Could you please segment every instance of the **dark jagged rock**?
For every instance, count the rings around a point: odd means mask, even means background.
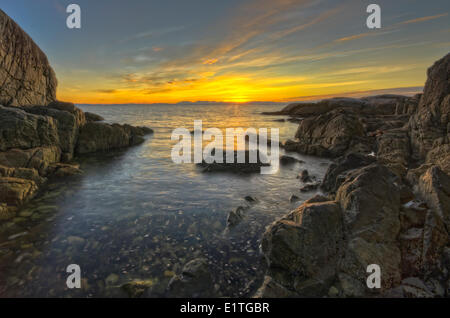
[[[312,182],[314,183],[309,183],[305,185],[301,188],[300,189],[301,192],[308,192],[316,190],[320,186],[320,182]]]
[[[46,56],[27,34],[9,17],[0,9],[0,78],[3,80],[0,88],[0,104],[7,106],[16,106],[47,105],[56,99],[56,92],[57,82],[55,74],[49,64]]]
[[[416,112],[410,119],[409,126],[411,137],[411,143],[414,153],[417,157],[422,159],[426,158],[428,152],[437,147],[444,145],[449,144],[450,130],[449,122],[450,110],[450,54],[447,55],[435,63],[428,70],[428,78]],[[450,171],[445,172],[450,174]]]
[[[4,152],[0,152],[0,165],[13,168],[28,168],[37,170],[41,176],[46,176],[48,172],[48,167],[52,164],[60,161],[61,156],[61,152],[58,146],[50,146],[48,147],[39,147],[23,150],[14,148]]]
[[[290,156],[284,155],[283,154],[280,158],[280,163],[283,165],[288,165],[298,163],[303,163],[305,162],[301,160]]]
[[[136,145],[143,142],[144,140],[143,136],[147,133],[147,130],[143,128],[135,127],[128,125],[111,124],[92,122],[90,122],[81,127],[77,145],[75,152],[78,154],[82,154],[91,153]]]
[[[79,131],[80,127],[80,123],[77,119],[76,115],[70,112],[56,109],[44,106],[34,106],[26,108],[26,112],[33,114],[39,115],[46,116],[53,118],[58,132],[59,145],[62,152],[63,157],[63,161],[69,161],[73,159],[74,151],[78,138]]]
[[[356,113],[341,109],[337,109],[315,117],[306,118],[300,123],[295,136],[297,140],[296,151],[306,154],[324,157],[337,157],[342,155],[351,150],[366,153],[372,152],[372,147],[370,141],[366,136],[363,126]]]
[[[303,183],[311,182],[312,180],[309,174],[308,170],[304,169],[304,171],[303,169],[298,177]]]
[[[400,96],[379,96],[375,98],[363,98],[364,104],[360,109],[351,106],[344,109],[336,109],[317,115],[311,115],[300,123],[297,139],[285,143],[286,149],[329,156],[348,154],[329,166],[321,187],[338,206],[337,214],[342,225],[335,225],[333,231],[341,231],[342,235],[324,242],[309,239],[307,243],[299,238],[313,231],[319,233],[320,228],[311,226],[306,209],[313,206],[325,213],[329,207],[329,203],[307,201],[300,208],[270,226],[263,238],[263,251],[268,259],[269,269],[264,283],[256,295],[260,297],[290,297],[309,295],[340,297],[350,296],[425,297],[439,297],[448,296],[450,266],[449,231],[450,226],[449,127],[449,94],[450,54],[430,67],[424,94],[408,98]],[[320,262],[321,252],[314,249],[337,241],[341,242],[332,259],[329,279],[324,279],[314,271],[307,272],[309,255],[313,250],[318,256],[314,264],[318,269],[328,268],[329,263]],[[366,287],[366,267],[370,264],[378,264],[382,269],[381,290],[371,290]],[[346,132],[346,122],[351,119],[363,134]],[[337,116],[344,116],[332,133],[326,130]],[[366,146],[374,152],[369,156],[351,151],[368,153],[360,150]],[[334,140],[333,133],[343,138]]]
[[[233,227],[240,223],[244,218],[245,216],[245,212],[247,209],[247,208],[240,206],[234,210],[230,211],[227,218],[227,226],[229,227]]]
[[[341,283],[343,294],[349,296],[357,296],[360,290],[369,293],[366,284],[367,273],[366,269],[369,264],[378,264],[383,270],[382,288],[376,292],[382,292],[398,284],[401,278],[400,263],[401,259],[397,241],[397,237],[400,230],[399,212],[400,208],[400,192],[397,185],[398,179],[391,171],[382,165],[372,164],[349,173],[347,177],[337,191],[336,199],[339,203],[343,213],[343,218],[346,240],[346,248],[339,267],[340,274],[339,279]]]
[[[0,177],[0,202],[4,203],[8,206],[20,206],[32,197],[34,196],[38,188],[36,184],[33,180],[29,180],[17,178],[7,177]]]
[[[400,208],[399,188],[395,185],[396,176],[384,166],[374,164],[350,172],[338,190],[335,202],[321,196],[317,196],[307,201],[288,215],[270,226],[263,238],[262,248],[269,265],[268,274],[275,283],[300,296],[316,296],[327,295],[331,287],[335,284],[339,294],[346,296],[355,296],[370,295],[371,291],[366,287],[367,265],[377,263],[383,268],[382,290],[377,290],[378,294],[401,282],[400,265],[400,250],[397,245],[397,237],[400,230],[399,212]],[[265,295],[263,286],[261,294]]]
[[[50,117],[38,115],[28,113],[20,109],[13,107],[4,107],[0,105],[0,151],[6,151],[12,148],[27,149],[44,146],[58,145],[59,142],[56,122]]]
[[[214,294],[214,290],[212,277],[207,260],[203,258],[198,258],[187,263],[183,268],[181,274],[175,276],[169,281],[168,290],[170,296],[175,297],[189,298],[210,297]]]
[[[247,196],[244,198],[248,203],[253,204],[254,204],[259,201],[254,197],[252,196]]]
[[[374,157],[355,153],[351,153],[346,156],[341,158],[335,163],[334,163],[329,166],[321,185],[321,189],[326,192],[335,193],[345,179],[349,171],[374,163],[377,159]]]
[[[330,286],[335,279],[339,255],[343,241],[342,214],[338,204],[332,201],[324,202],[313,202],[316,200],[309,200],[285,217],[273,224],[264,235],[262,243],[262,249],[269,266],[268,274],[273,282],[280,287],[276,289],[282,294],[275,293],[267,281],[260,292],[261,297],[277,297],[284,296],[288,290],[293,295],[319,296],[327,292]]]
[[[101,116],[97,114],[89,112],[85,112],[86,121],[89,122],[93,122],[104,121],[104,118]]]

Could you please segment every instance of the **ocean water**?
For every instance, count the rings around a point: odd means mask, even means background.
[[[146,280],[151,286],[146,297],[171,297],[166,287],[173,275],[180,272],[184,264],[198,256],[208,259],[214,282],[215,296],[240,297],[252,295],[262,282],[267,267],[259,248],[262,236],[268,224],[300,205],[302,201],[312,196],[314,192],[303,194],[299,190],[303,184],[296,177],[303,168],[321,180],[330,162],[320,158],[291,154],[306,163],[283,166],[273,175],[241,175],[222,173],[204,173],[194,164],[174,164],[171,159],[171,149],[175,142],[170,139],[173,129],[183,127],[193,131],[194,120],[202,120],[204,128],[214,127],[224,130],[228,128],[279,128],[281,141],[294,137],[297,124],[277,121],[281,116],[263,116],[260,112],[278,110],[282,106],[251,105],[81,105],[82,110],[101,114],[107,122],[126,123],[151,127],[155,131],[141,145],[112,152],[84,156],[77,159],[84,171],[84,175],[58,180],[51,180],[39,196],[28,204],[14,220],[0,223],[0,296],[53,297],[122,297],[124,293],[120,286],[133,280]],[[248,204],[244,198],[250,195],[258,200],[247,212],[243,221],[233,228],[227,230],[226,222],[229,211]],[[82,289],[68,289],[66,267],[70,264],[77,264],[81,267]],[[302,200],[292,203],[288,200],[293,193]]]

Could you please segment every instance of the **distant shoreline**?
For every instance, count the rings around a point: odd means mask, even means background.
[[[269,106],[280,106],[292,103],[311,102],[317,102],[325,99],[341,97],[346,97],[361,98],[373,95],[392,94],[397,94],[407,96],[414,96],[415,94],[423,92],[423,86],[416,86],[414,87],[403,87],[388,89],[383,89],[363,91],[349,92],[340,94],[318,95],[306,96],[298,97],[298,99],[292,99],[278,102],[270,101],[265,101],[235,102],[204,101],[199,101],[193,102],[189,101],[185,101],[174,103],[75,103],[76,105],[85,106],[94,106],[137,105],[167,105],[176,106],[181,105],[185,106],[210,105],[214,104],[218,106],[235,105],[240,105],[244,106],[248,105]]]

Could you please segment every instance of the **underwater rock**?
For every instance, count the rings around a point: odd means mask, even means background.
[[[183,268],[181,274],[174,276],[170,281],[168,285],[168,291],[170,296],[175,297],[187,297],[191,298],[207,297],[211,297],[215,294],[213,281],[207,260],[204,258],[197,258],[187,263]]]
[[[244,207],[240,206],[234,210],[229,212],[227,219],[227,226],[229,227],[233,227],[240,223],[243,219],[245,216],[245,211],[248,210]]]
[[[305,162],[301,160],[290,156],[284,155],[280,157],[280,163],[283,165],[289,165],[297,163],[303,163]]]

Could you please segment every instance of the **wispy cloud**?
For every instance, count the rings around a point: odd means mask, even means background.
[[[440,14],[431,16],[427,16],[413,19],[401,22],[398,24],[401,25],[410,24],[423,22],[431,20],[437,19],[448,16],[448,13],[442,13],[444,14]]]

